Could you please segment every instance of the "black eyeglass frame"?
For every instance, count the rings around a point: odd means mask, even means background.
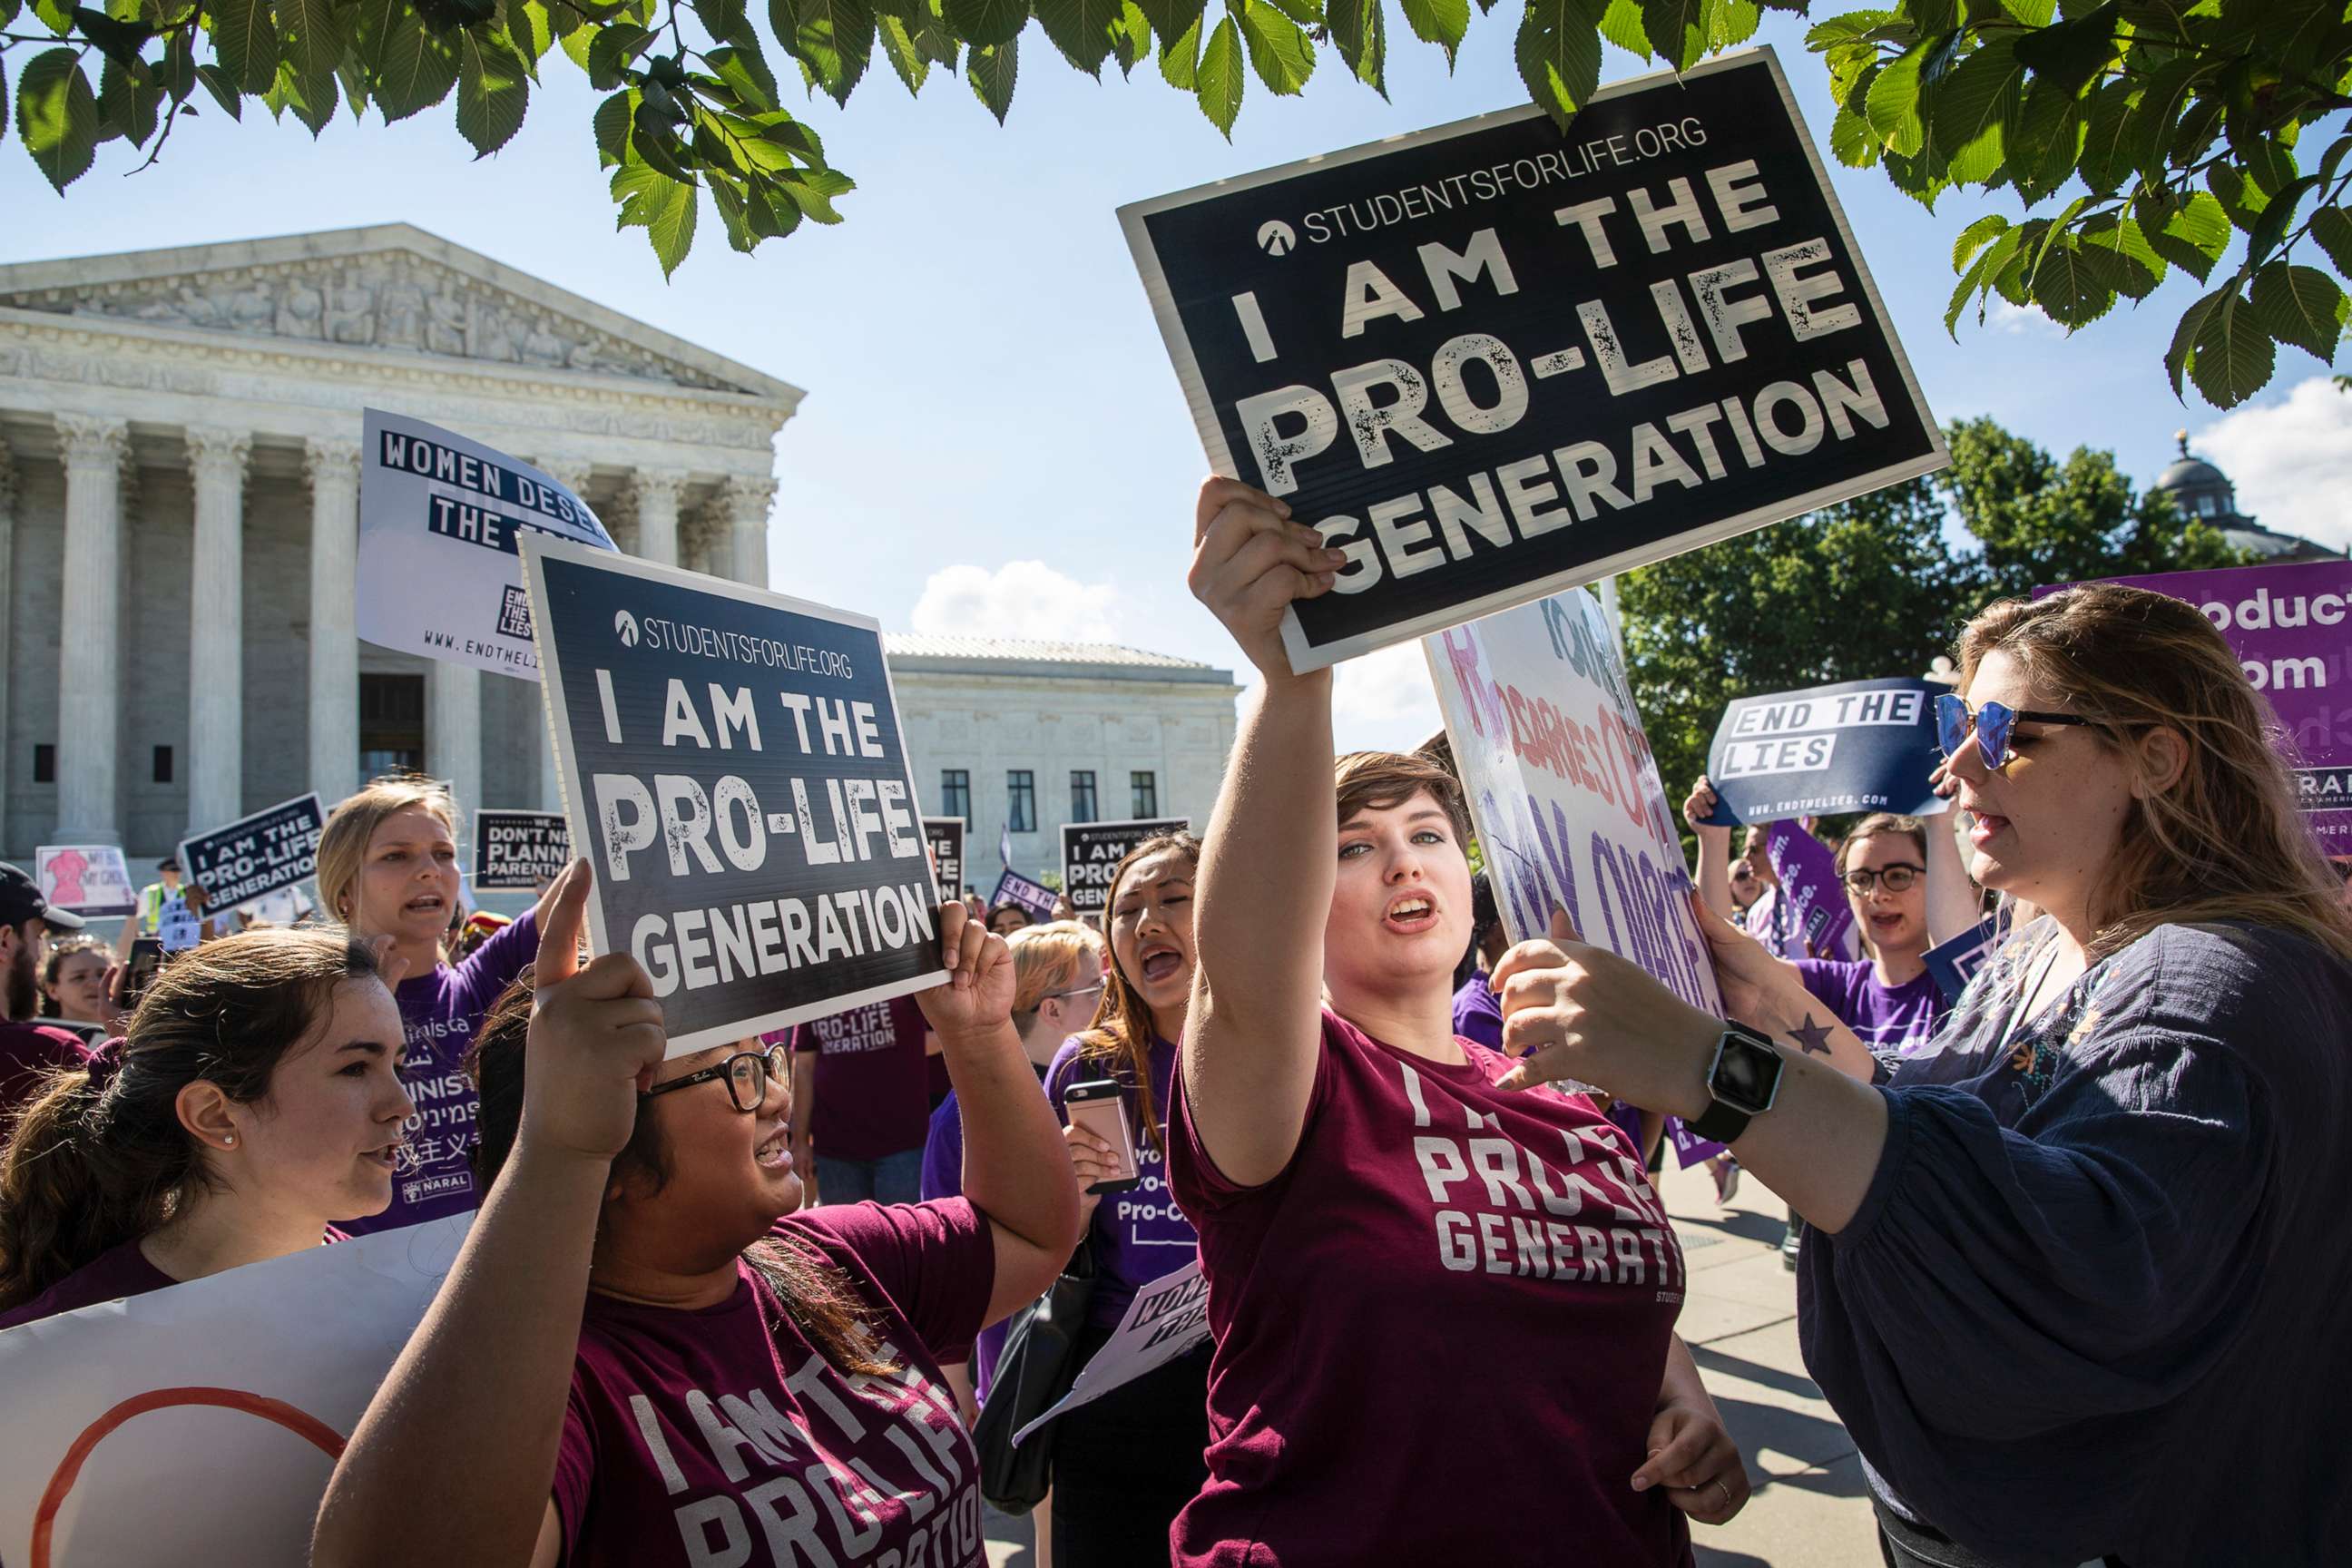
[[[1839,874],[1840,880],[1849,892],[1861,896],[1868,894],[1874,886],[1896,870],[1907,873],[1906,880],[1900,888],[1888,881],[1886,885],[1890,894],[1907,890],[1927,869],[1922,865],[1906,862],[1896,862],[1882,868],[1854,868]]]
[[[778,1044],[763,1050],[735,1053],[710,1067],[657,1084],[638,1095],[640,1103],[660,1095],[718,1079],[726,1079],[730,1102],[740,1113],[756,1113],[764,1100],[769,1079],[780,1078],[789,1084],[791,1053],[785,1045]],[[759,1061],[761,1077],[757,1094],[750,1106],[743,1105],[736,1095],[733,1069],[736,1063],[746,1059]]]
[[[2041,710],[2011,709],[2005,704],[1990,700],[1974,709],[1955,693],[1940,693],[1936,699],[1939,750],[1948,762],[1958,748],[1946,742],[1946,734],[1952,727],[1948,715],[1956,710],[1967,726],[1960,731],[1962,746],[1970,734],[1976,737],[1979,756],[1989,772],[2000,773],[2015,756],[2008,742],[2017,721],[2089,728],[2100,728],[2098,721],[2081,715]],[[1997,743],[1988,745],[1986,717],[1993,717],[1992,734],[1998,737]]]

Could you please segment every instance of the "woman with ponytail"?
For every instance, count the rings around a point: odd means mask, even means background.
[[[83,1068],[58,1072],[24,1110],[0,1159],[0,1329],[320,1246],[335,1226],[382,1211],[391,1200],[394,1161],[413,1106],[395,1076],[401,1040],[400,1016],[371,950],[339,931],[265,930],[205,944],[162,968],[124,1029]]]
[[[475,1208],[480,1199],[468,1155],[476,1136],[477,1099],[461,1065],[476,1026],[490,1005],[532,957],[544,903],[486,939],[459,963],[448,963],[443,944],[461,903],[463,878],[458,864],[458,808],[444,785],[425,778],[386,778],[374,781],[337,805],[327,820],[317,855],[316,879],[326,912],[361,938],[385,939],[406,970],[395,995],[405,1033],[404,1079],[420,1108],[390,1206],[353,1231],[391,1229]]]

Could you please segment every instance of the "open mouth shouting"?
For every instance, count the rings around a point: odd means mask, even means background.
[[[1963,803],[1960,808],[1969,814],[1969,821],[1968,836],[1972,847],[1982,848],[2010,826],[2009,819],[2004,816],[1988,812],[1980,806]]]
[[[400,1152],[404,1146],[405,1139],[396,1139],[386,1144],[363,1152],[360,1157],[362,1162],[381,1168],[388,1173],[396,1168]]]
[[[1417,934],[1435,928],[1438,921],[1438,910],[1434,900],[1423,891],[1401,895],[1390,903],[1384,916],[1383,924],[1387,929],[1404,934]]]
[[[768,1137],[759,1143],[754,1150],[755,1163],[763,1170],[775,1173],[790,1172],[794,1165],[789,1149],[788,1127],[784,1121],[779,1121]]]
[[[402,907],[404,914],[424,916],[428,915],[440,920],[446,920],[450,912],[450,901],[436,890],[419,894],[406,901]]]
[[[1185,963],[1184,954],[1175,947],[1165,944],[1152,944],[1145,947],[1139,957],[1139,963],[1144,982],[1148,984],[1164,983],[1181,973]]]

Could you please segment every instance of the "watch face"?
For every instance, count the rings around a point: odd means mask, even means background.
[[[1769,1110],[1776,1095],[1783,1060],[1776,1050],[1738,1034],[1727,1031],[1721,1038],[1709,1085],[1713,1098],[1751,1116]]]

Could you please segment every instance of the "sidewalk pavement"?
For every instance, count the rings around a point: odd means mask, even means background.
[[[1754,1490],[1745,1510],[1725,1527],[1693,1529],[1697,1568],[1879,1568],[1882,1563],[1854,1445],[1804,1371],[1797,1343],[1795,1283],[1778,1254],[1786,1207],[1751,1177],[1745,1179],[1728,1211],[1718,1209],[1706,1170],[1675,1171],[1670,1152],[1661,1186],[1684,1250],[1690,1286],[1676,1330],[1689,1345],[1719,1412],[1741,1450]],[[991,1568],[1035,1568],[1029,1521],[990,1511],[985,1521]]]

